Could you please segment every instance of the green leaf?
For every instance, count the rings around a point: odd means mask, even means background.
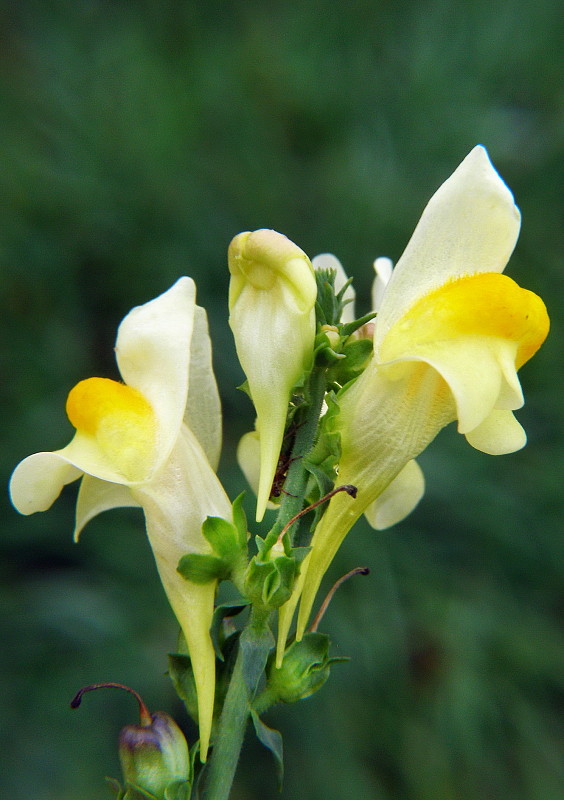
[[[222,558],[209,554],[198,554],[190,553],[181,558],[178,565],[177,570],[185,579],[197,584],[205,584],[217,580],[224,580],[230,575],[230,565],[225,562]]]
[[[221,661],[224,661],[224,655],[222,651],[222,645],[223,643],[221,635],[222,624],[224,619],[233,617],[239,614],[244,609],[250,604],[244,600],[238,603],[228,602],[219,605],[215,608],[210,629],[210,632],[217,658]]]
[[[321,269],[315,271],[315,275],[317,284],[317,298],[315,307],[316,313],[316,319],[318,326],[325,325],[336,325],[340,320],[343,306],[342,299],[346,286],[339,292],[340,298],[335,295],[334,283],[336,275],[336,271],[332,269]]]
[[[283,758],[283,738],[279,731],[269,727],[260,719],[255,710],[251,709],[251,715],[257,737],[262,744],[271,752],[276,762],[276,766],[279,791],[282,787],[284,769]]]
[[[239,544],[242,550],[246,550],[248,536],[247,519],[243,506],[243,502],[246,492],[241,492],[232,503],[233,513],[233,523],[236,528],[239,535]]]
[[[176,692],[184,704],[190,717],[197,723],[198,721],[198,713],[197,694],[191,661],[189,656],[184,654],[177,653],[168,655],[168,671]]]

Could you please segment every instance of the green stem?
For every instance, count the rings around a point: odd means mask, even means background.
[[[211,756],[203,796],[204,800],[228,800],[243,742],[251,705],[259,680],[263,673],[268,654],[274,643],[273,637],[268,624],[268,616],[254,612],[239,641],[239,649],[220,720],[217,738]]]
[[[308,454],[315,442],[326,388],[326,370],[322,367],[314,367],[310,377],[308,386],[310,399],[306,412],[305,419],[300,419],[292,452],[290,465],[284,485],[283,497],[277,519],[270,533],[278,535],[289,520],[302,510],[304,503],[304,496],[308,478],[308,472],[303,468],[302,461],[303,457]]]
[[[228,800],[243,742],[252,702],[266,663],[269,651],[274,645],[274,640],[268,624],[269,613],[261,612],[255,607],[252,611],[250,621],[239,638],[239,648],[219,724],[219,728],[208,767],[202,800]],[[308,388],[309,401],[303,415],[296,420],[298,426],[291,456],[291,461],[284,487],[284,494],[276,522],[269,536],[276,537],[284,527],[304,506],[304,497],[308,479],[308,474],[301,461],[314,445],[326,386],[326,370],[321,367],[315,367],[310,376]],[[267,708],[273,701],[261,697],[261,708]]]

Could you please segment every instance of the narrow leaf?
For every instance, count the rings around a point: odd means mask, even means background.
[[[272,754],[275,760],[279,789],[281,790],[282,786],[284,769],[283,760],[283,738],[279,731],[269,727],[261,720],[256,712],[252,708],[251,714],[256,734],[259,740]]]

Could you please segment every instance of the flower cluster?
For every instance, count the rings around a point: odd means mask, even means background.
[[[309,469],[315,477],[357,487],[356,499],[342,492],[333,496],[319,520],[308,550],[293,547],[285,528],[273,528],[273,539],[259,540],[259,553],[241,568],[239,555],[247,531],[216,475],[221,439],[221,417],[205,311],[196,305],[194,282],[185,276],[158,298],[129,312],[119,328],[115,352],[123,383],[99,377],[81,381],[68,395],[67,414],[77,433],[61,451],[31,455],[19,464],[11,479],[11,498],[17,510],[26,515],[49,508],[66,484],[81,478],[77,503],[75,538],[94,515],[119,506],[141,506],[160,577],[188,645],[197,695],[201,758],[205,759],[212,729],[216,662],[211,630],[217,581],[229,576],[249,601],[269,610],[279,608],[279,666],[295,610],[301,599],[296,638],[302,639],[321,580],[345,536],[363,512],[376,529],[395,524],[411,511],[424,493],[424,478],[415,460],[444,426],[454,421],[473,447],[490,454],[510,453],[525,445],[526,435],[512,413],[524,403],[517,370],[533,356],[548,334],[549,320],[542,300],[502,274],[517,240],[521,221],[511,193],[494,170],[483,147],[476,147],[431,199],[394,270],[389,259],[377,259],[372,321],[354,319],[354,293],[338,260],[329,253],[312,259],[283,235],[267,229],[239,234],[229,246],[230,323],[256,415],[256,430],[243,439],[239,453],[243,468],[257,492],[256,519],[261,521],[270,500],[278,501],[272,484],[285,478],[291,459],[282,460],[285,438],[298,429],[296,414],[309,403],[309,376],[325,374],[324,405],[315,410],[319,431],[312,444],[331,440],[334,458],[325,472],[310,460]],[[319,296],[320,277],[329,275],[335,289],[327,305],[343,314],[334,320]],[[308,489],[298,501],[307,506]]]

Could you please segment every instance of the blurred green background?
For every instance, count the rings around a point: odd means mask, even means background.
[[[197,279],[200,303],[208,307],[226,419],[221,476],[233,497],[242,487],[233,456],[238,436],[253,425],[250,403],[235,387],[242,381],[227,324],[226,245],[238,231],[270,226],[285,233],[310,254],[332,250],[356,279],[360,310],[367,312],[372,260],[379,254],[398,259],[427,199],[476,143],[484,143],[523,211],[523,230],[508,273],[546,299],[554,323],[548,343],[521,375],[528,402],[519,416],[530,437],[522,452],[496,459],[471,450],[451,425],[421,458],[429,484],[425,497],[414,515],[393,530],[378,534],[361,525],[347,540],[331,570],[332,578],[361,563],[373,572],[342,587],[324,624],[338,655],[352,655],[351,663],[335,666],[330,683],[314,699],[269,713],[267,721],[284,732],[287,775],[281,797],[290,800],[559,800],[562,796],[559,708],[564,650],[561,639],[563,478],[562,263],[564,93],[562,80],[563,18],[558,0],[420,0],[315,0],[300,3],[61,0],[3,1],[0,6],[0,233],[2,482],[28,453],[63,446],[72,433],[63,411],[67,392],[78,380],[93,374],[117,377],[112,350],[117,324],[128,310],[167,289],[181,273]],[[23,519],[2,495],[0,664],[2,685],[0,796],[17,800],[97,800],[108,795],[102,776],[119,774],[115,744],[119,728],[135,719],[134,701],[115,692],[88,696],[80,710],[70,712],[69,699],[82,684],[118,680],[138,688],[151,708],[171,710],[192,737],[194,733],[166,678],[166,651],[174,647],[176,627],[158,582],[137,512],[111,512],[91,522],[79,547],[71,542],[76,487],[69,487],[50,512]],[[279,796],[268,753],[249,738],[233,800]]]

